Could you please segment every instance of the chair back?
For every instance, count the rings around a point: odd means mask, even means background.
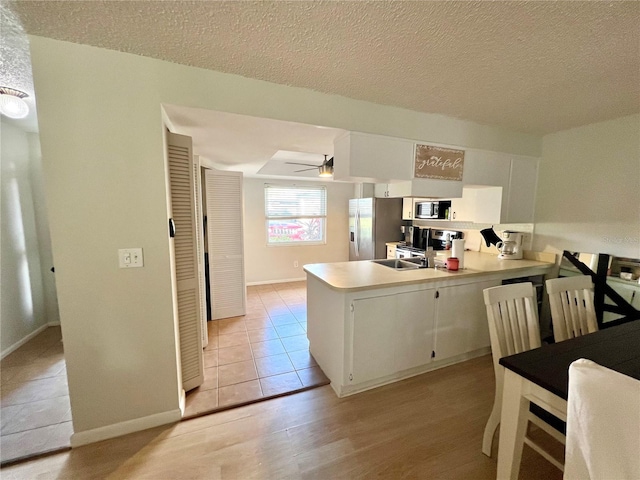
[[[489,288],[484,290],[484,299],[487,311],[488,322],[494,363],[494,367],[498,373],[498,362],[500,358],[532,349],[541,346],[539,325],[538,321],[536,293],[532,283],[526,282]]]
[[[569,382],[567,408],[567,429],[564,480],[603,479],[640,479],[640,381],[604,367],[589,360],[580,359],[573,362],[569,368]]]
[[[586,275],[568,277],[546,280],[546,286],[549,298],[555,342],[566,340],[597,331],[598,329],[594,306],[593,283],[591,277]]]

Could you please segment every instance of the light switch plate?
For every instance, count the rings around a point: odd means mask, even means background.
[[[130,248],[126,249],[118,249],[119,263],[119,268],[128,268],[143,267],[143,259],[142,248]]]

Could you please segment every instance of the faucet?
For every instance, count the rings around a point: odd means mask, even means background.
[[[424,268],[435,268],[435,259],[436,253],[433,249],[433,247],[427,247],[426,251],[425,252],[425,257],[422,258],[421,262],[421,266]]]

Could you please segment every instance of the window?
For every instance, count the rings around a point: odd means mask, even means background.
[[[326,187],[296,187],[265,185],[265,209],[267,240],[267,245],[281,245],[305,243],[310,244],[316,244],[325,243],[326,207]]]

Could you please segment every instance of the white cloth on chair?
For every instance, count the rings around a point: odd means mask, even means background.
[[[567,415],[566,447],[564,480],[636,480],[640,479],[640,381],[604,367],[589,360],[580,359],[570,364]]]

